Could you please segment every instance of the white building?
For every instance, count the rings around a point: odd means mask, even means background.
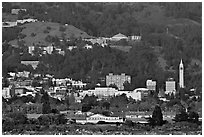
[[[152,90],[155,91],[156,89],[156,81],[148,80],[147,79],[146,84],[148,90]]]
[[[28,78],[30,73],[31,72],[25,71],[21,72],[18,72],[17,76],[20,77],[24,77]]]
[[[71,51],[72,51],[72,50],[77,48],[77,46],[69,46],[67,49]]]
[[[29,54],[33,54],[33,52],[35,49],[35,47],[33,46],[29,46],[28,49]]]
[[[83,119],[76,119],[76,123],[84,124],[89,123],[97,124],[100,120],[101,121],[108,123],[123,123],[123,121],[124,123],[123,118],[117,117],[108,117],[100,114],[97,114],[90,116]]]
[[[86,94],[90,96],[90,95],[94,95],[100,97],[98,98],[103,98],[113,96],[117,93],[115,92],[118,92],[118,90],[114,88],[110,87],[98,87],[93,90],[89,90],[83,91],[83,96],[87,95]]]
[[[29,19],[17,20],[17,23],[24,24],[24,23],[37,22],[37,19],[27,18]]]
[[[166,89],[165,94],[169,94],[174,93],[175,95],[176,91],[176,87],[175,89],[176,82],[172,79],[168,79],[170,80],[166,81]]]
[[[3,28],[13,27],[17,26],[17,22],[3,22],[2,25]]]
[[[133,35],[134,36],[130,36],[130,40],[139,41],[141,41],[142,36],[141,38],[141,36],[137,36]]]
[[[110,39],[113,41],[118,41],[123,39],[128,40],[128,37],[120,33],[115,35]]]
[[[87,49],[92,49],[93,47],[94,46],[90,45],[87,44],[83,47]]]
[[[4,87],[2,91],[2,96],[5,98],[10,98],[11,97],[10,92],[10,87]]]
[[[127,97],[129,98],[130,97],[137,101],[140,101],[144,98],[148,96],[149,92],[150,91],[146,88],[138,88],[132,91],[120,91],[115,93],[115,96],[119,95],[126,94]]]
[[[21,64],[27,65],[31,65],[34,69],[36,69],[39,63],[39,61],[21,61]]]
[[[28,11],[25,9],[12,9],[11,12],[11,14],[15,14],[15,15],[19,14],[19,11],[26,11],[24,12]]]
[[[110,86],[112,83],[112,85],[115,84],[118,88],[119,90],[123,90],[124,89],[124,85],[123,85],[126,81],[130,83],[131,83],[131,77],[129,75],[125,75],[123,72],[121,75],[113,75],[112,73],[108,73],[110,74],[106,76],[106,86]]]

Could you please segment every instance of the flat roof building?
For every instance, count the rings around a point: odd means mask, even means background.
[[[125,73],[123,73],[120,75],[113,75],[112,73],[108,73],[110,74],[106,76],[106,86],[110,86],[111,84],[115,84],[118,88],[120,90],[124,90],[124,85],[123,85],[126,81],[130,83],[131,83],[131,77],[129,75],[125,75]]]

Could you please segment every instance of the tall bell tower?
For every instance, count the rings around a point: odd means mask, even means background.
[[[179,84],[180,88],[184,88],[184,68],[182,60],[182,58],[179,66]]]

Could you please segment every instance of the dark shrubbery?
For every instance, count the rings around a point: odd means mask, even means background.
[[[48,115],[41,115],[38,119],[40,125],[49,125],[50,123],[50,119]]]
[[[48,115],[42,115],[38,118],[40,125],[44,125],[55,124],[59,125],[60,124],[66,124],[67,122],[66,117],[65,119],[65,115],[61,114],[57,114],[55,115],[52,114]]]
[[[15,124],[14,123],[13,119],[8,117],[4,118],[2,120],[2,130],[5,131],[9,131],[13,129]]]
[[[149,122],[151,126],[161,126],[166,122],[164,121],[163,120],[163,115],[161,109],[158,105],[156,105],[151,118],[148,119]]]
[[[184,121],[193,123],[197,123],[198,125],[199,121],[199,117],[198,113],[197,113],[193,111],[191,111],[188,113],[184,111],[182,111],[178,114],[176,114],[175,118],[173,120],[176,122],[180,122]]]
[[[6,116],[12,119],[15,125],[22,124],[26,124],[27,122],[27,117],[24,113],[20,112],[13,112],[15,113],[10,113]]]
[[[130,120],[126,120],[125,122],[125,126],[126,125],[129,127],[133,127],[135,125],[134,122],[133,122]]]
[[[2,130],[4,131],[8,131],[12,130],[17,127],[17,126],[22,125],[27,123],[27,118],[25,114],[20,112],[16,112],[14,113],[10,113],[5,116],[2,121],[2,128],[3,126]]]

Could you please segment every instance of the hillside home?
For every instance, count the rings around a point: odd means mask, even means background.
[[[11,12],[11,14],[15,14],[15,15],[19,14],[20,11],[25,11],[26,12],[28,10],[24,9],[12,9]]]
[[[6,21],[8,22],[3,22],[2,25],[3,28],[13,27],[17,26],[17,22],[10,22]]]
[[[36,69],[38,64],[39,64],[39,61],[21,61],[21,64],[27,65],[31,65],[34,69]]]

